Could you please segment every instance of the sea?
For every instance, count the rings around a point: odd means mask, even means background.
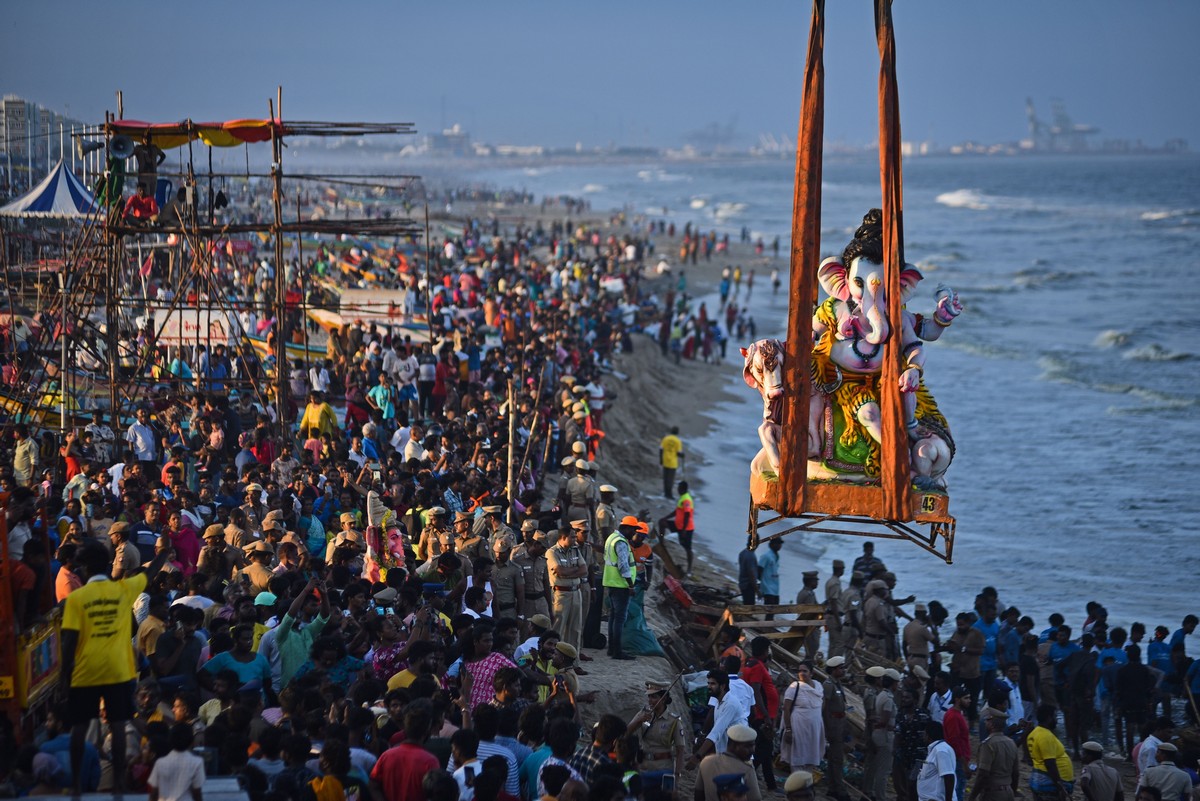
[[[1200,611],[1200,155],[1030,156],[1020,157],[919,157],[904,161],[905,254],[926,276],[908,303],[913,312],[931,312],[938,282],[957,290],[966,310],[938,342],[929,345],[925,379],[950,423],[958,451],[946,477],[957,533],[952,566],[903,541],[876,541],[876,553],[898,577],[898,594],[942,601],[952,612],[969,608],[982,586],[996,587],[1003,605],[1016,605],[1041,626],[1052,611],[1079,627],[1093,599],[1108,608],[1110,625],[1179,625],[1183,615]],[[588,198],[594,210],[617,209],[738,236],[743,227],[788,254],[794,163],[783,159],[569,165],[494,169],[472,175],[483,183]],[[687,442],[688,473],[704,482],[697,503],[697,539],[730,560],[745,544],[749,463],[757,450],[761,400],[743,383],[737,347],[731,347],[719,374],[738,398],[708,412],[719,424],[701,441]],[[840,253],[868,208],[881,205],[877,160],[869,156],[826,159],[822,192],[822,255]],[[816,568],[823,584],[835,557],[850,562],[862,552],[859,537],[798,532],[787,537],[781,557],[784,596],[800,589],[800,572]],[[738,299],[754,317],[759,337],[783,335],[788,309],[786,269],[777,296],[760,267],[751,296]],[[671,261],[679,239],[656,236],[657,251]]]

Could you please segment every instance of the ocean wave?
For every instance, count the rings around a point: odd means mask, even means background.
[[[1200,209],[1192,208],[1185,209],[1173,209],[1148,211],[1141,213],[1139,219],[1149,222],[1153,222],[1200,217]]]
[[[1038,365],[1043,371],[1040,379],[1081,387],[1108,394],[1127,395],[1139,398],[1152,404],[1157,410],[1180,410],[1192,408],[1200,404],[1200,399],[1172,394],[1126,382],[1113,382],[1088,379],[1081,367],[1067,358],[1055,355],[1046,355],[1038,359]]]
[[[1069,271],[1041,269],[1036,267],[1019,270],[1015,273],[1013,279],[1015,285],[1025,289],[1033,289],[1060,284],[1076,282],[1080,279],[1094,277],[1096,273],[1088,271]]]
[[[1186,361],[1195,357],[1192,353],[1172,351],[1156,343],[1151,343],[1128,351],[1123,354],[1124,359],[1135,361],[1156,362],[1165,362]]]
[[[964,340],[960,338],[947,341],[943,339],[938,342],[939,346],[988,358],[1021,359],[1025,357],[1025,351],[1013,348],[1007,348],[988,342]]]
[[[590,194],[604,191],[608,188],[602,184],[588,183],[583,187],[582,192],[584,194]]]
[[[937,195],[936,202],[943,205],[956,208],[966,208],[974,210],[986,210],[992,206],[983,192],[973,189],[959,189]]]
[[[644,182],[659,182],[666,183],[691,181],[691,177],[686,175],[670,173],[662,169],[647,169],[638,171],[637,177]]]
[[[712,212],[714,218],[718,221],[722,221],[739,216],[746,210],[748,204],[739,202],[722,202],[716,204]]]
[[[1098,334],[1093,343],[1095,347],[1104,349],[1123,346],[1128,344],[1132,335],[1128,332],[1121,331],[1114,329],[1109,329]]]
[[[970,289],[971,294],[1013,294],[1017,292],[1018,288],[1010,285],[996,284],[989,284],[971,288]],[[962,293],[964,287],[955,287]]]

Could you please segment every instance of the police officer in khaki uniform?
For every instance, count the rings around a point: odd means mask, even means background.
[[[647,704],[632,719],[627,729],[627,737],[639,733],[644,757],[641,767],[645,772],[660,771],[673,772],[677,778],[682,776],[685,756],[685,736],[683,722],[679,716],[668,711],[670,702],[669,683],[657,681],[645,681]]]
[[[881,657],[886,657],[888,653],[887,640],[895,634],[889,629],[890,615],[890,606],[886,598],[887,586],[884,581],[877,579],[868,583],[866,587],[866,599],[863,606],[863,627],[864,647],[869,651]]]
[[[867,750],[870,751],[871,746],[869,734],[872,730],[875,711],[875,702],[879,689],[879,682],[885,674],[885,668],[878,666],[872,666],[865,671],[862,697],[864,706],[864,727],[867,734]]]
[[[978,771],[972,784],[969,801],[977,801],[982,797],[983,801],[1012,801],[1019,786],[1019,754],[1015,742],[1005,734],[1008,713],[986,706],[980,713],[987,726],[988,736],[980,745],[977,760]]]
[[[458,554],[473,562],[476,558],[488,555],[487,541],[472,530],[473,516],[466,512],[456,512],[454,520],[455,550]]]
[[[602,549],[590,540],[591,527],[588,520],[576,520],[571,522],[570,529],[575,537],[575,546],[588,570],[580,583],[581,599],[582,639],[588,643],[600,630],[600,620],[602,609],[602,589],[598,590],[601,598],[597,599],[597,588],[601,586],[599,575],[599,569],[602,563]]]
[[[562,523],[568,525],[576,521],[583,520],[587,522],[589,529],[595,529],[596,493],[596,487],[589,473],[588,463],[582,459],[577,459],[575,465],[576,474],[567,481],[564,486],[565,499]]]
[[[442,506],[436,506],[429,509],[426,513],[426,522],[422,529],[416,550],[418,559],[425,561],[435,558],[448,548],[452,540],[452,535],[445,523],[446,511]]]
[[[828,768],[826,775],[830,796],[838,801],[843,801],[849,798],[844,785],[843,772],[847,705],[843,683],[846,673],[844,657],[839,655],[829,658],[826,663],[828,677],[823,684],[823,698],[822,714],[827,744],[826,757]]]
[[[844,649],[843,640],[843,590],[840,577],[844,574],[845,566],[843,560],[833,560],[832,567],[832,574],[825,584],[825,601],[826,615],[825,620],[828,633],[828,657],[842,656]]]
[[[489,547],[493,547],[499,539],[506,538],[513,543],[517,540],[515,533],[503,520],[503,509],[499,506],[489,506],[484,508],[487,528],[487,535]]]
[[[863,632],[863,609],[865,585],[865,574],[855,570],[852,575],[850,583],[842,595],[842,609],[844,626],[842,634],[843,650],[845,654],[850,654],[862,638]]]
[[[805,605],[820,606],[815,590],[819,583],[817,570],[802,572],[803,587],[798,593],[796,599],[796,605]],[[819,626],[814,626],[809,628],[804,638],[805,659],[813,660],[819,647],[821,630]]]
[[[886,798],[887,788],[887,780],[893,768],[893,763],[896,711],[892,688],[901,678],[900,673],[893,668],[887,668],[880,680],[881,686],[874,700],[874,712],[870,732],[871,747],[864,770],[864,794],[879,801]]]
[[[549,617],[552,601],[546,559],[546,537],[543,532],[536,530],[536,521],[527,520],[521,528],[532,527],[531,531],[525,532],[526,542],[514,549],[510,560],[522,570],[525,587],[524,597],[526,614],[530,617],[539,614]]]
[[[618,492],[617,488],[609,483],[599,486],[599,502],[596,507],[597,541],[604,542],[611,533],[616,530],[617,524],[616,514],[612,506]]]
[[[563,641],[578,647],[582,634],[582,614],[581,583],[587,574],[588,568],[582,554],[575,544],[575,534],[571,528],[565,527],[558,531],[556,544],[547,551],[546,558],[553,602],[554,619]]]
[[[494,596],[492,606],[495,617],[515,617],[519,620],[525,619],[525,592],[526,588],[522,569],[511,561],[511,555],[514,544],[512,539],[501,535],[494,542],[492,547],[495,561],[491,582]]]

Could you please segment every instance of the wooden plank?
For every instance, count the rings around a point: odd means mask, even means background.
[[[699,604],[694,604],[689,611],[695,614],[706,615],[713,617],[718,617],[724,612],[724,608],[708,606]]]
[[[823,621],[770,620],[750,620],[746,621],[739,621],[732,624],[744,629],[750,629],[773,628],[777,629],[792,628],[811,628],[825,625]]]
[[[770,605],[748,605],[732,604],[726,607],[733,615],[786,614],[824,614],[825,610],[824,606],[820,605],[792,604]]]
[[[712,629],[711,633],[706,639],[702,649],[703,654],[707,656],[711,653],[714,645],[720,632],[732,619],[728,609],[726,609],[722,614],[716,625]]]
[[[667,573],[677,580],[681,582],[685,579],[685,575],[676,564],[674,560],[667,549],[665,541],[661,539],[656,539],[652,546],[652,551],[659,556]]]

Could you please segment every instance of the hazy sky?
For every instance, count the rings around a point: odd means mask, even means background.
[[[763,132],[795,134],[810,6],[805,0],[607,0],[369,2],[323,0],[178,2],[25,0],[4,4],[0,88],[90,121],[115,108],[115,90],[124,90],[126,117],[159,121],[267,116],[267,101],[282,83],[286,118],[414,122],[425,133],[459,121],[477,138],[495,143],[678,144],[688,131],[733,120],[746,145]],[[1102,138],[1141,138],[1152,145],[1177,136],[1200,148],[1200,49],[1193,40],[1200,27],[1199,0],[898,0],[895,5],[903,130],[906,139],[1009,141],[1026,135],[1025,100],[1032,96],[1040,116],[1049,119],[1051,99],[1061,97],[1075,121],[1099,126]],[[877,63],[870,0],[828,0],[826,42],[827,138],[856,144],[874,140]]]

